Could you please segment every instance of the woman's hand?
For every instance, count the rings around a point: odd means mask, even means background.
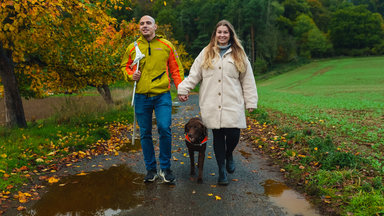
[[[189,95],[178,95],[178,97],[179,101],[184,102],[188,100],[189,99]]]

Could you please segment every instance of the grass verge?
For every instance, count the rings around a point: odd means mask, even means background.
[[[0,153],[0,199],[5,199],[13,192],[19,190],[24,183],[28,182],[32,175],[53,166],[61,159],[75,152],[80,152],[101,140],[107,140],[110,138],[109,125],[118,122],[123,124],[127,124],[133,120],[133,109],[129,106],[127,102],[117,103],[120,105],[109,106],[102,104],[85,103],[80,100],[75,100],[69,99],[54,116],[48,119],[29,122],[27,129],[12,129],[0,127]]]

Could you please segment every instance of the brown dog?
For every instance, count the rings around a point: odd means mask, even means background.
[[[191,169],[190,173],[191,175],[195,175],[195,170],[194,153],[195,151],[199,152],[198,161],[198,171],[199,169],[198,178],[198,183],[202,183],[203,167],[205,157],[206,145],[208,137],[208,131],[206,127],[200,118],[195,117],[191,119],[190,119],[186,125],[185,126],[185,139],[189,154],[190,158],[190,165]]]

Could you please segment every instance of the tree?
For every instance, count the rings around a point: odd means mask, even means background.
[[[48,1],[26,0],[12,1],[8,0],[0,5],[0,63],[1,67],[0,72],[1,78],[4,88],[4,95],[6,107],[7,125],[25,127],[26,123],[19,91],[32,92],[38,95],[48,91],[64,89],[75,90],[85,86],[86,81],[92,79],[98,85],[97,80],[103,80],[103,76],[92,76],[94,68],[84,62],[95,64],[104,58],[96,59],[95,56],[104,57],[108,53],[99,49],[94,39],[98,39],[109,25],[115,23],[114,19],[104,12],[107,7],[119,4],[119,0],[101,1],[54,0]],[[104,59],[103,65],[114,65],[109,57]],[[102,75],[106,74],[106,71],[99,71]],[[88,55],[87,51],[95,55]],[[88,75],[87,79],[81,78]],[[104,88],[103,84],[99,85]]]
[[[371,48],[383,41],[384,31],[383,27],[384,25],[383,20],[380,14],[370,12],[365,6],[359,5],[361,6],[351,6],[341,9],[337,10],[333,15],[330,26],[330,36],[335,48],[340,49],[356,49]]]

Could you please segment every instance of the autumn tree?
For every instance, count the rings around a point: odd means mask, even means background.
[[[38,95],[46,91],[50,91],[66,89],[70,91],[80,89],[90,83],[103,88],[103,84],[112,82],[117,75],[110,71],[118,57],[116,53],[118,47],[124,43],[122,39],[124,30],[114,30],[117,21],[106,13],[106,8],[111,5],[115,7],[119,4],[119,0],[97,1],[58,0],[54,1],[21,0],[19,1],[6,1],[0,4],[0,74],[2,83],[4,87],[4,93],[6,112],[6,121],[8,125],[13,126],[25,127],[26,123],[21,100],[20,91],[33,92]],[[102,42],[104,37],[107,41]]]

